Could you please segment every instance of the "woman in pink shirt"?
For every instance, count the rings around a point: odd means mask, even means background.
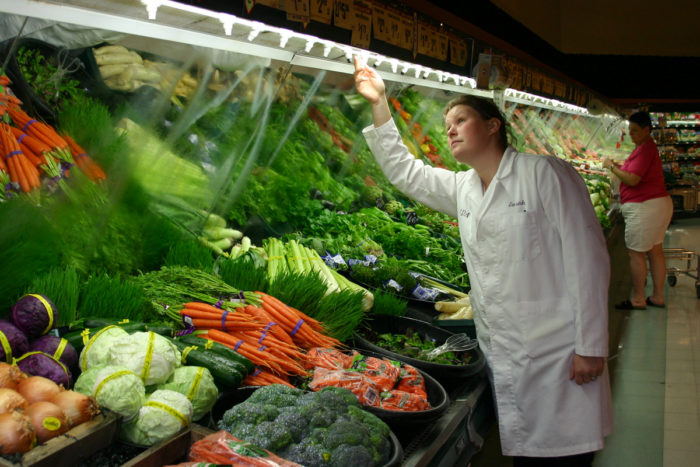
[[[607,158],[603,160],[603,167],[608,168],[621,182],[620,187],[621,211],[625,220],[625,242],[629,251],[632,281],[632,293],[630,299],[615,305],[619,309],[644,309],[648,306],[664,307],[663,288],[666,275],[666,266],[662,243],[673,212],[673,204],[665,186],[662,165],[657,147],[651,136],[651,122],[648,112],[637,112],[629,117],[629,134],[636,147],[624,163],[620,166]],[[645,285],[647,274],[647,257],[650,265],[653,288],[652,294],[645,298]]]

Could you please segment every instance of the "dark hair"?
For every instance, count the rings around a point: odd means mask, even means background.
[[[650,115],[647,112],[641,111],[635,113],[631,115],[628,119],[630,123],[634,123],[638,125],[643,128],[652,126]]]
[[[459,105],[465,105],[470,107],[478,113],[482,119],[486,121],[495,118],[500,121],[499,136],[499,141],[505,150],[508,145],[508,135],[507,130],[508,126],[503,115],[495,103],[487,99],[471,95],[461,95],[448,102],[443,112],[443,120],[451,109]]]

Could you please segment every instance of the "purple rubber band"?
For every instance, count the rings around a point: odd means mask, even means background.
[[[32,124],[37,122],[37,121],[33,119],[32,119],[28,121],[23,128],[23,132],[25,132],[26,134],[28,127]]]
[[[223,301],[221,300],[219,300],[214,306],[218,308],[221,308],[223,304]]]
[[[8,154],[7,155],[8,158],[16,155],[22,154],[22,151],[20,150],[15,150],[17,151],[13,151]]]
[[[261,344],[262,344],[262,342],[265,338],[267,335],[267,334],[264,330],[261,334],[261,336],[258,342]]]
[[[237,351],[243,342],[242,340],[239,340],[234,347],[233,351]]]
[[[223,331],[227,331],[226,326],[226,318],[229,313],[229,312],[227,309],[223,314],[221,319],[222,323],[222,329]]]
[[[296,324],[294,328],[290,334],[290,336],[294,336],[298,331],[302,324],[304,324],[304,320],[302,319],[300,319]]]
[[[20,145],[22,141],[27,135],[23,133],[18,139],[18,143],[20,143]]]
[[[257,369],[256,369],[252,375],[252,376],[256,376],[261,373],[261,370]]]
[[[266,348],[266,346],[262,345],[264,346],[261,346],[258,350],[258,351],[263,352]]]

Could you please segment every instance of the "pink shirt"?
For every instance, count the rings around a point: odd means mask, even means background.
[[[637,175],[641,177],[640,182],[635,186],[630,186],[620,183],[620,198],[622,203],[635,202],[642,202],[647,200],[668,196],[664,178],[662,164],[655,141],[650,140],[637,147],[630,155],[620,169]]]

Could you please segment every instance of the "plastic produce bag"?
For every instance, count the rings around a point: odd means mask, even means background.
[[[190,449],[190,460],[197,462],[209,462],[227,465],[246,466],[294,467],[302,467],[298,464],[284,459],[268,451],[241,440],[223,430],[214,433],[194,443]]]
[[[357,398],[361,405],[379,407],[380,391],[372,379],[357,371],[336,369],[337,370],[331,370],[321,367],[317,367],[314,371],[312,380],[309,384],[310,389],[317,391],[325,387],[338,387],[350,390]]]

